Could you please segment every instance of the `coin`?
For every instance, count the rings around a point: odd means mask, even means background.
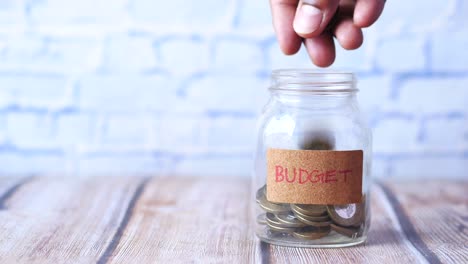
[[[256,194],[256,198],[257,202],[264,197],[265,197],[266,189],[266,185],[264,185],[264,186],[258,189]]]
[[[297,219],[294,214],[289,213],[287,214],[280,214],[276,215],[277,220],[281,223],[282,223],[291,227],[304,227],[307,225]]]
[[[296,210],[294,210],[292,211],[295,216],[299,216],[298,215],[310,221],[320,222],[322,221],[326,221],[330,220],[328,214],[326,214],[318,216],[314,216],[306,215]]]
[[[267,224],[270,229],[271,230],[276,232],[287,233],[291,233],[295,231],[295,228],[291,228],[276,226],[271,224]]]
[[[330,226],[332,230],[336,231],[338,233],[352,238],[356,238],[359,234],[360,229],[358,228],[346,227],[342,227],[338,225],[334,224],[331,224]]]
[[[331,222],[332,221],[311,221],[299,215],[296,215],[296,216],[298,219],[299,220],[305,224],[315,227],[325,227],[330,226]]]
[[[331,205],[327,206],[327,210],[332,220],[339,225],[348,227],[351,226],[360,226],[363,221],[364,213],[364,203],[365,199],[363,197],[363,202],[359,203],[343,205]]]
[[[294,231],[295,229],[296,228],[285,225],[278,221],[278,220],[274,214],[268,213],[267,212],[266,221],[266,222],[269,228],[273,230],[279,232],[289,233]]]
[[[335,139],[332,134],[326,131],[314,131],[307,134],[303,144],[302,145],[302,149],[307,150],[330,150],[334,149],[335,141]]]
[[[257,223],[262,225],[266,225],[267,224],[266,219],[266,215],[264,212],[263,214],[259,214],[257,217]]]
[[[307,227],[293,232],[292,235],[297,238],[301,239],[312,240],[322,238],[329,234],[329,233],[331,229],[329,228],[308,227]]]
[[[325,213],[326,215],[327,210],[326,206],[322,205],[305,205],[295,204],[291,204],[291,209],[296,212],[300,213],[304,215],[311,216],[323,216]]]
[[[265,193],[265,186],[261,188],[257,191],[256,199],[257,197],[257,202],[264,211],[271,213],[284,213],[289,212],[290,208],[288,204],[278,204],[269,202],[266,198]]]

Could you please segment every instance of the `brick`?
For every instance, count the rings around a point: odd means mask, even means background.
[[[121,115],[119,116],[113,116],[109,117],[106,123],[105,132],[103,139],[104,143],[110,144],[125,145],[131,144],[136,145],[143,145],[147,142],[149,137],[148,132],[151,127],[152,123],[150,118],[140,115]]]
[[[64,176],[68,172],[67,161],[64,156],[60,155],[38,153],[34,154],[13,152],[0,152],[0,159],[3,164],[8,164],[8,166],[0,166],[0,175],[16,176],[35,175]]]
[[[417,121],[412,119],[397,117],[387,117],[377,122],[376,126],[373,130],[374,151],[380,153],[405,152],[416,151],[418,146],[416,144],[419,133],[419,125]]]
[[[33,1],[29,6],[29,13],[30,19],[36,23],[43,24],[82,24],[105,23],[116,23],[120,22],[125,12],[127,1],[123,0],[116,0],[111,2],[104,0],[93,0],[69,1],[55,0],[47,0],[45,1]]]
[[[240,112],[238,111],[258,112],[264,105],[267,99],[266,92],[268,85],[265,81],[254,76],[244,75],[209,75],[194,80],[184,87],[184,97],[179,100],[177,107],[178,111],[189,112],[203,112],[207,110],[222,110]]]
[[[253,117],[240,117],[234,116],[230,117],[206,118],[203,122],[202,129],[202,139],[203,145],[215,149],[237,151],[249,153],[253,150],[256,144],[255,140],[256,132],[256,119]]]
[[[55,126],[56,128],[54,137],[57,143],[63,146],[72,147],[81,145],[86,144],[92,142],[93,128],[91,114],[75,113],[69,114],[63,114],[57,117]]]
[[[25,6],[23,1],[11,0],[3,0],[0,4],[0,24],[3,25],[21,24],[25,22],[24,16],[25,18],[24,13]]]
[[[425,122],[425,126],[423,142],[426,149],[429,148],[433,150],[463,150],[468,149],[468,120],[462,117],[458,118],[453,118],[443,117],[441,118],[433,118],[429,119]]]
[[[48,41],[47,52],[42,56],[43,60],[38,61],[38,66],[55,71],[61,71],[66,70],[67,73],[74,72],[80,72],[94,70],[99,66],[102,55],[101,43],[96,39],[88,38],[74,37],[72,38],[68,38],[52,39]]]
[[[179,115],[166,114],[155,120],[154,124],[155,126],[150,136],[151,140],[150,141],[153,148],[169,152],[184,153],[189,153],[199,151],[203,146],[201,143],[201,130],[202,122],[200,117]]]
[[[407,157],[394,160],[392,166],[392,173],[391,177],[404,179],[413,178],[420,178],[424,179],[437,178],[441,178],[466,179],[466,172],[468,169],[468,159],[461,157],[453,157],[449,156],[445,157]]]
[[[36,107],[55,108],[60,107],[69,102],[70,98],[68,98],[69,94],[67,88],[67,80],[63,77],[59,76],[37,75],[16,75],[4,75],[0,77],[0,94],[4,93],[6,97],[2,99],[4,105],[18,104],[25,107]]]
[[[260,47],[255,42],[251,40],[231,38],[232,39],[223,39],[216,41],[214,61],[214,67],[218,70],[224,70],[248,72],[261,70],[264,63]]]
[[[384,75],[376,75],[374,76],[362,76],[364,77],[357,76],[358,80],[357,85],[360,91],[357,95],[359,103],[363,110],[365,112],[369,114],[376,111],[380,110],[386,106],[391,98],[391,80],[390,76]]]
[[[159,45],[160,63],[158,66],[162,67],[177,75],[187,75],[207,69],[209,62],[209,48],[207,43],[203,40],[197,37],[191,37],[189,38],[174,38],[164,41]]]
[[[270,9],[268,1],[255,1],[243,0],[239,2],[239,9],[236,15],[235,20],[236,26],[245,31],[253,30],[271,35],[273,35],[273,30],[271,12],[268,10]]]
[[[398,101],[394,106],[402,111],[421,112],[427,113],[448,112],[465,112],[468,101],[468,89],[466,89],[466,85],[468,82],[468,78],[436,77],[426,78],[423,77],[419,78],[411,78],[405,81],[399,88],[399,96]]]
[[[126,36],[114,36],[108,39],[105,47],[103,64],[102,66],[105,71],[116,72],[140,72],[147,71],[154,68],[156,65],[156,55],[154,51],[153,42],[152,38],[146,37],[128,35]]]
[[[397,29],[408,32],[415,32],[430,31],[437,27],[446,23],[447,13],[450,13],[453,6],[453,0],[432,2],[429,4],[424,0],[412,0],[414,1],[386,2],[385,8],[380,19],[375,23],[376,30],[384,34],[389,32],[393,32]]]
[[[31,64],[36,65],[40,64],[36,61],[39,59],[43,59],[41,56],[45,55],[46,45],[46,41],[41,37],[36,35],[30,34],[14,34],[6,37],[2,44],[2,51],[0,54],[0,69],[13,69],[24,68],[28,69],[32,68]]]
[[[354,72],[366,72],[371,70],[373,66],[372,63],[372,58],[370,55],[370,51],[375,44],[371,41],[373,40],[365,38],[363,45],[359,49],[355,50],[346,50],[341,47],[337,41],[335,41],[336,55],[335,61],[332,66],[336,69],[346,69],[351,70]]]
[[[222,177],[226,176],[245,177],[250,177],[253,166],[252,157],[223,156],[211,156],[205,157],[190,157],[182,159],[176,163],[172,174],[180,175],[199,176],[213,176]]]
[[[174,101],[175,91],[174,84],[167,78],[161,75],[150,75],[122,74],[116,75],[113,74],[109,75],[87,75],[80,79],[78,100],[79,105],[82,109],[91,110],[97,110],[107,112],[119,111],[121,112],[149,110],[165,110],[171,106]]]
[[[468,24],[468,18],[466,15],[468,12],[468,2],[463,0],[459,0],[455,3],[457,3],[456,7],[456,11],[452,18],[450,22],[453,23],[452,26],[458,29],[465,29]]]
[[[275,69],[288,68],[300,68],[315,69],[319,68],[313,65],[308,55],[304,46],[302,46],[298,53],[294,55],[284,55],[278,45],[276,41],[270,44],[270,45],[265,47],[268,53],[267,72]]]
[[[7,139],[6,138],[6,118],[5,114],[1,113],[0,114],[0,146],[6,143]]]
[[[52,134],[52,121],[51,117],[40,113],[28,112],[16,112],[7,114],[6,120],[7,134],[7,139],[13,144],[17,146],[31,148],[49,148],[54,145]]]
[[[12,105],[16,102],[15,98],[14,91],[13,87],[9,86],[0,86],[0,109],[5,108]],[[2,78],[0,78],[0,82],[2,82]]]
[[[101,48],[99,41],[91,38],[74,37],[46,38],[34,35],[15,35],[7,40],[0,58],[0,69],[7,70],[16,70],[36,72],[46,72],[73,73],[96,69],[99,65],[102,55],[100,54]]]
[[[230,2],[213,0],[195,1],[174,0],[163,3],[151,0],[136,0],[131,2],[129,9],[130,16],[136,21],[149,22],[160,25],[168,25],[172,27],[180,27],[184,28],[199,27],[207,27],[211,28],[220,26],[225,27],[232,23],[229,18],[232,7],[231,0]]]
[[[399,38],[386,39],[379,43],[376,53],[376,62],[379,68],[383,70],[394,72],[419,71],[424,70],[425,64],[424,43],[423,39],[414,37],[406,38]]]
[[[435,34],[432,40],[431,51],[431,66],[433,70],[438,71],[443,71],[447,72],[458,71],[464,72],[468,71],[468,64],[466,63],[468,60],[468,53],[464,51],[468,45],[468,38],[466,30],[462,31],[453,32],[451,31],[440,33]]]

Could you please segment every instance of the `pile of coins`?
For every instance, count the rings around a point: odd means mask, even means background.
[[[355,238],[361,235],[362,227],[364,220],[364,207],[365,197],[363,197],[362,202],[357,204],[341,205],[312,205],[290,204],[281,204],[269,202],[266,198],[266,186],[264,186],[257,191],[256,198],[258,204],[265,213],[259,215],[257,219],[258,223],[266,226],[271,232],[276,233],[287,234],[299,239],[310,240],[319,239],[326,236],[333,230],[338,233],[348,237]]]

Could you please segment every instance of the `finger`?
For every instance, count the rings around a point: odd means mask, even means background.
[[[353,19],[350,17],[344,17],[339,20],[336,25],[333,32],[336,38],[340,44],[344,49],[351,50],[359,48],[363,42],[363,35],[362,30],[353,23]]]
[[[295,12],[297,6],[298,0],[270,0],[270,5],[272,13],[274,27],[279,44],[282,51],[287,55],[295,54],[299,50],[301,46],[302,40],[296,33],[293,29],[293,23]]]
[[[331,19],[334,15],[337,9],[340,0],[301,0],[297,8],[294,20],[294,29],[296,33],[300,36],[304,38],[310,38],[319,36],[324,30]]]
[[[385,4],[385,0],[357,0],[354,12],[354,23],[359,27],[368,27],[372,25],[378,18],[381,14],[383,10]]]
[[[313,38],[305,39],[304,42],[308,53],[311,59],[314,64],[320,67],[328,67],[334,62],[335,58],[335,48],[334,44],[333,37],[330,33],[326,32],[321,35],[317,37]]]

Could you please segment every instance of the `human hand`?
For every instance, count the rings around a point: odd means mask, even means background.
[[[303,42],[311,59],[316,66],[325,67],[329,66],[335,61],[335,46],[333,37],[335,37],[339,43],[344,49],[351,50],[359,48],[363,41],[363,36],[362,29],[371,25],[377,20],[384,8],[385,0],[270,0],[274,26],[280,47],[285,54],[290,55],[295,54],[300,48]]]

